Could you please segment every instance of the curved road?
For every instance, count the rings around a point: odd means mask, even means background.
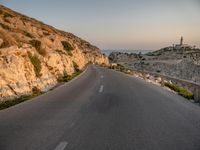
[[[90,66],[83,74],[76,79],[32,100],[20,104],[0,112],[0,150],[200,150],[200,107],[188,101],[181,97],[159,87],[121,73],[98,67]]]

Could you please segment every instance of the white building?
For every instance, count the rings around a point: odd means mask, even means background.
[[[173,45],[173,49],[177,50],[182,49],[195,49],[195,46],[193,46],[186,44],[183,43],[183,37],[181,37],[180,42],[180,44]]]

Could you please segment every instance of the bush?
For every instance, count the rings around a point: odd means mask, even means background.
[[[0,110],[5,109],[7,108],[23,102],[31,99],[44,93],[40,91],[42,90],[40,90],[36,87],[35,87],[32,89],[33,93],[34,94],[28,95],[23,95],[18,98],[17,98],[13,100],[6,101],[0,102]]]
[[[41,49],[41,42],[37,40],[33,39],[35,40],[31,40],[30,43],[34,48],[35,46],[36,51],[37,50]]]
[[[74,68],[75,72],[79,72],[80,71],[79,67],[77,63],[73,61],[72,63],[73,63]]]
[[[65,82],[69,81],[69,76],[66,71],[67,70],[64,70],[63,75],[63,81]]]
[[[62,44],[64,49],[68,52],[72,51],[73,49],[73,48],[69,42],[65,41],[61,41]]]
[[[42,91],[36,87],[34,87],[32,88],[33,96],[37,96],[42,94]]]
[[[161,73],[161,70],[158,70],[155,72],[160,73]]]
[[[3,42],[0,47],[1,48],[5,48],[10,46],[9,42],[7,41],[3,41]]]
[[[147,58],[142,58],[143,61],[147,60],[145,59]]]
[[[30,43],[34,48],[35,46],[35,48],[40,55],[45,56],[46,54],[46,50],[41,48],[41,42],[37,40],[33,39],[35,40],[31,40]]]
[[[62,75],[56,80],[59,82],[67,82],[71,80],[77,76],[82,72],[79,68],[79,67],[76,62],[73,61],[73,64],[75,72],[71,75],[68,75],[66,71],[63,72],[63,77]]]
[[[71,80],[80,74],[82,71],[79,70],[78,72],[74,72],[72,75],[68,75],[66,71],[63,72],[63,77],[62,75],[56,80],[59,82],[67,82]]]
[[[131,75],[133,74],[133,71],[120,64],[115,65],[117,66],[112,66],[108,67],[111,69],[115,69],[114,70],[122,72],[126,74]]]
[[[20,96],[22,97],[12,100],[0,102],[0,110],[2,110],[15,105],[25,101],[31,98],[34,98],[31,96]]]
[[[59,82],[67,82],[71,80],[72,78],[73,80],[73,75],[68,75],[66,71],[65,72],[64,70],[63,75],[62,75],[56,80]]]
[[[4,13],[3,12],[0,8],[0,15]]]
[[[67,73],[65,69],[62,76],[61,74],[60,77],[56,80],[59,82],[68,82],[70,79],[70,77]]]
[[[0,25],[3,29],[11,31],[11,28],[9,26],[2,23],[0,23]]]
[[[14,16],[6,12],[4,12],[4,18],[10,17],[11,18],[15,17]]]
[[[24,32],[25,36],[30,37],[28,38],[33,38],[33,37],[29,32],[25,31]]]
[[[37,56],[35,54],[33,57],[31,53],[28,53],[28,54],[30,61],[34,67],[34,69],[36,77],[40,77],[42,75],[40,73],[42,68],[41,63]]]
[[[167,88],[168,87],[179,94],[180,95],[188,99],[193,99],[194,97],[193,93],[192,93],[186,89],[183,88],[178,86],[179,85],[168,83],[169,82],[165,82],[164,84]]]

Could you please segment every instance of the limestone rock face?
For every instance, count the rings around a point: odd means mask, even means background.
[[[74,64],[76,63],[81,71],[88,63],[92,63],[108,65],[109,62],[106,56],[102,55],[98,48],[83,40],[70,33],[58,30],[54,28],[36,20],[23,15],[13,11],[1,5],[0,6],[0,101],[4,100],[8,100],[26,94],[32,94],[34,87],[42,91],[46,91],[57,84],[57,80],[65,71],[69,76],[75,72]]]

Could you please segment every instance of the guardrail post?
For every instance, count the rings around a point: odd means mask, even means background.
[[[195,102],[200,102],[200,87],[199,86],[195,86],[194,94],[194,98]]]

